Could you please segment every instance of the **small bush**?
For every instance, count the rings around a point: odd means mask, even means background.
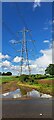
[[[54,75],[49,75],[48,78],[54,78]]]
[[[32,81],[31,83],[30,81],[29,85],[33,85]]]
[[[19,78],[21,82],[27,82],[29,78],[29,76],[28,75],[24,75],[24,74],[19,77]]]
[[[38,81],[36,79],[35,83],[38,84]]]
[[[19,76],[16,76],[16,78],[19,78]]]
[[[35,79],[43,79],[49,77],[46,75],[36,74]]]
[[[34,83],[34,80],[32,80],[32,83]]]

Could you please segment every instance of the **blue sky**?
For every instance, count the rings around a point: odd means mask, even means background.
[[[23,30],[23,28],[27,26],[28,28],[28,29],[32,30],[32,39],[35,40],[34,47],[31,41],[30,43],[29,41],[31,38],[30,39],[29,32],[26,37],[26,38],[28,42],[28,48],[29,50],[33,50],[33,52],[35,55],[33,58],[32,53],[32,52],[27,53],[29,54],[29,58],[31,65],[32,66],[35,61],[34,67],[36,65],[37,70],[36,72],[35,68],[32,68],[35,74],[38,71],[40,73],[38,70],[39,65],[37,64],[39,63],[37,63],[39,59],[48,55],[49,52],[49,54],[51,53],[50,49],[51,51],[50,45],[51,47],[52,33],[52,24],[54,24],[54,21],[52,21],[52,3],[47,2],[41,3],[40,2],[40,6],[38,6],[34,7],[34,4],[36,4],[32,2],[28,3],[24,2],[14,3],[16,2],[12,3],[8,2],[6,3],[2,3],[2,18],[3,22],[2,27],[2,54],[0,54],[0,55],[4,57],[2,57],[3,62],[3,71],[9,71],[9,70],[11,71],[14,73],[14,70],[15,70],[15,73],[17,73],[15,69],[15,68],[15,67],[19,67],[20,62],[18,61],[17,61],[20,57],[20,53],[16,52],[15,51],[12,47],[13,46],[11,42],[9,41],[14,40],[22,40],[22,36],[21,34],[17,34],[18,31]],[[14,69],[13,71],[11,70],[13,69],[9,69],[10,67],[9,65],[9,68],[6,66],[4,64],[7,63],[8,61],[12,68],[14,65]],[[46,65],[41,66],[43,65],[41,64],[40,69],[42,69],[42,73],[44,71],[43,68],[45,69],[47,67],[48,63],[47,61]],[[21,45],[19,44],[15,45],[14,46],[16,50],[17,50],[21,49]],[[9,56],[9,58],[4,56],[7,55]],[[12,34],[13,31],[16,34]],[[51,62],[49,59],[49,63],[51,63]],[[14,58],[16,58],[15,60],[14,62]],[[15,36],[17,35],[18,37]],[[45,59],[44,57],[43,59]],[[50,59],[52,58],[48,58]],[[41,60],[39,61],[41,62]]]

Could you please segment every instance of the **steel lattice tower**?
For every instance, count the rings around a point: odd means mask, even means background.
[[[27,39],[26,35],[27,37],[26,33],[29,33],[29,36],[31,31],[28,29],[27,29],[24,27],[25,28],[17,33],[22,33],[22,40],[18,40],[18,41],[13,43],[14,45],[17,44],[21,43],[21,47],[22,45],[21,50],[17,50],[17,52],[21,52],[21,57],[20,55],[21,59],[21,60],[20,64],[21,62],[20,67],[20,73],[21,75],[23,71],[23,67],[24,59],[26,62],[26,67],[28,67],[28,71],[30,75],[31,74],[31,70],[29,62],[28,53],[29,49],[28,51],[28,43],[27,45],[28,41]],[[33,40],[29,40],[33,42],[35,41]],[[25,59],[23,58],[25,57]],[[25,55],[25,56],[24,56],[24,55]]]
[[[26,58],[28,69],[30,75],[31,73],[30,66],[29,65],[28,54],[27,41],[26,36],[26,32],[30,32],[29,31],[28,29],[25,29],[25,26],[22,32],[23,36],[22,45],[22,49],[21,54],[22,52],[21,58],[22,56],[21,63],[21,75],[23,70],[22,68],[23,64],[23,54],[26,53]]]

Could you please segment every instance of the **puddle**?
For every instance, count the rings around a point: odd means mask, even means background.
[[[0,98],[18,98],[24,96],[24,94],[23,96],[20,90],[21,89],[18,89],[16,90],[11,92],[3,93],[5,94],[0,94]],[[52,96],[50,95],[45,94],[41,93],[36,90],[33,89],[33,90],[29,92],[28,91],[26,95],[27,97],[40,98],[52,98]]]
[[[15,98],[22,97],[22,95],[20,89],[17,89],[17,90],[10,92],[2,94],[2,98]]]
[[[50,95],[41,93],[36,90],[32,90],[31,92],[27,92],[27,96],[35,97],[36,99],[36,97],[41,98],[52,98],[52,96]]]
[[[43,92],[41,98],[52,98],[52,96],[51,95],[43,94]]]
[[[27,92],[27,96],[34,97],[40,97],[40,92],[36,91],[37,90],[33,90],[29,92]]]

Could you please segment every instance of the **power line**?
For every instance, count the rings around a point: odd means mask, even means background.
[[[21,73],[22,75],[23,67],[23,53],[26,53],[26,58],[28,69],[30,75],[31,72],[28,58],[28,52],[27,43],[26,36],[26,32],[29,32],[29,35],[31,39],[30,41],[34,44],[34,40],[32,40],[32,37],[31,30],[29,30],[27,25],[22,14],[21,13],[19,8],[16,3],[17,12],[18,10],[19,14],[19,15],[24,26],[24,29],[23,30],[18,32],[19,34],[20,32],[23,33],[23,37],[22,41],[19,41],[18,39],[18,35],[17,37],[16,34],[9,28],[11,27],[7,26],[7,25],[4,21],[3,23],[4,25],[7,29],[12,35],[15,35],[18,41],[19,42],[15,42],[11,45],[15,51],[16,52],[21,52],[21,59],[22,57],[21,62]],[[14,46],[15,44],[19,44],[20,42],[22,45],[22,46],[21,50],[17,50]]]
[[[24,26],[27,30],[29,30],[26,22],[25,21],[24,17],[21,13],[20,11],[20,7],[18,5],[17,7],[17,3],[16,5],[17,11],[20,13],[18,14],[21,19],[22,22]],[[31,41],[33,45],[34,49],[35,47],[35,43],[34,45],[35,40],[32,39],[31,29],[29,33],[31,40]],[[36,53],[36,52],[35,51],[35,53]],[[35,55],[36,57],[36,54]]]
[[[15,6],[16,4],[16,8],[18,12],[17,13],[19,12],[19,14],[18,14],[22,22],[22,23],[26,29],[28,29],[27,25],[22,14],[21,14],[19,6],[18,7],[16,2]]]
[[[9,32],[10,34],[15,36],[17,38],[17,42],[20,43],[22,42],[20,41],[18,41],[18,37],[11,29],[3,20],[2,22],[5,27]],[[13,46],[15,44],[16,44],[14,41],[13,45],[11,43],[10,45],[15,51],[16,52],[22,52],[18,50]],[[9,43],[10,43],[10,42],[9,41]]]
[[[9,32],[10,33],[13,35],[15,35],[17,37],[16,35],[7,24],[3,21],[2,22],[5,27]]]

